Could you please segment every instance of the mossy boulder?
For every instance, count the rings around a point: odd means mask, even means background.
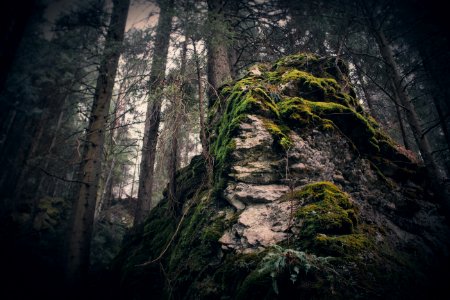
[[[170,209],[165,198],[153,210],[143,226],[128,238],[114,264],[120,289],[128,298],[233,299],[279,299],[294,298],[319,299],[418,298],[438,290],[439,281],[434,281],[437,266],[448,263],[450,229],[431,199],[425,182],[417,178],[421,169],[380,127],[362,108],[350,83],[347,65],[340,59],[300,53],[282,58],[273,64],[257,64],[243,77],[220,88],[218,97],[209,110],[210,137],[214,179],[208,183],[206,165],[202,157],[195,157],[189,166],[177,173],[177,198],[179,210]]]

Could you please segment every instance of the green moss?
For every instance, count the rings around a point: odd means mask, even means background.
[[[213,220],[212,223],[205,227],[202,231],[201,239],[203,242],[212,243],[217,243],[221,236],[224,234],[226,221],[225,223],[225,217],[220,217]]]
[[[328,101],[332,100],[334,95],[341,89],[334,78],[323,78],[315,77],[310,73],[296,69],[291,69],[284,73],[281,78],[281,83],[293,82],[298,88],[298,95],[315,101]]]
[[[283,67],[295,67],[301,69],[308,69],[308,65],[316,62],[320,59],[315,55],[311,53],[298,53],[300,54],[296,54],[284,57],[276,61],[273,66],[272,69],[279,69]]]
[[[281,101],[277,101],[278,111],[284,122],[293,128],[314,127],[326,130],[338,129],[352,144],[359,152],[370,156],[375,155],[387,156],[389,160],[398,160],[396,147],[387,136],[380,131],[379,126],[373,118],[364,114],[354,95],[344,92],[344,88],[339,85],[335,78],[342,80],[342,72],[346,71],[345,63],[334,60],[326,60],[302,54],[280,59],[274,66],[273,70],[264,75],[272,82],[281,83],[294,82],[299,88],[299,97],[281,97]],[[400,161],[408,161],[405,157],[401,157]],[[338,72],[337,67],[344,70]],[[335,77],[322,77],[328,75]]]
[[[263,110],[263,114],[268,114],[269,116],[274,115],[277,119],[279,116],[278,108],[273,98],[269,96],[263,88],[259,87],[257,87],[252,91],[251,95],[253,98],[258,100],[257,105],[261,109]]]
[[[189,212],[182,224],[178,241],[175,244],[170,256],[169,266],[169,270],[183,269],[184,265],[189,267],[193,272],[198,271],[202,264],[202,256],[199,252],[206,250],[199,246],[203,243],[201,239],[202,231],[206,229],[208,217],[207,216],[209,215],[206,210],[206,203],[200,203]],[[187,252],[187,249],[193,249],[193,251]]]
[[[216,160],[218,164],[222,164],[225,162],[228,155],[234,148],[232,141],[232,139],[236,133],[239,125],[245,116],[244,113],[249,109],[250,105],[249,100],[242,100],[243,92],[241,91],[234,91],[228,99],[228,104],[224,114],[221,118],[218,126],[216,129],[217,136],[211,148]]]
[[[244,279],[242,285],[238,290],[236,299],[270,299],[275,297],[276,295],[272,287],[272,279],[270,275],[270,270],[268,270],[261,272],[258,270],[254,270]]]
[[[312,247],[314,248],[315,252],[322,255],[343,257],[348,256],[352,257],[370,249],[373,247],[372,243],[366,234],[360,233],[350,234],[334,236],[330,236],[325,234],[319,234],[315,236]]]
[[[292,81],[299,81],[303,84],[305,84],[311,89],[317,88],[325,91],[325,93],[334,93],[341,88],[337,83],[335,79],[331,78],[319,78],[314,76],[310,73],[296,69],[291,69],[283,74],[281,77],[281,82],[284,83]]]
[[[317,255],[324,256],[330,256],[360,264],[362,254],[367,253],[374,253],[376,250],[374,239],[378,231],[372,226],[365,224],[359,224],[358,219],[358,210],[350,200],[348,195],[341,190],[335,185],[330,182],[316,182],[305,186],[294,193],[291,197],[301,202],[301,206],[296,211],[295,218],[300,230],[295,245],[300,249],[305,249]]]
[[[289,125],[293,128],[299,128],[306,127],[310,125],[316,125],[322,123],[322,119],[317,115],[313,114],[309,106],[306,105],[304,99],[297,97],[290,98],[286,96],[278,105],[280,114],[283,120]]]
[[[263,119],[263,122],[265,127],[272,136],[273,137],[275,142],[279,146],[286,151],[287,150],[292,146],[292,142],[288,135],[289,131],[290,131],[288,127],[283,125],[279,125],[275,123],[269,119]]]
[[[70,207],[70,203],[66,200],[62,198],[56,197],[55,198],[46,196],[42,199],[39,202],[38,206],[39,210],[44,211],[51,217],[57,217]]]
[[[159,288],[164,284],[164,280],[161,276],[158,264],[150,264],[146,266],[137,266],[157,258],[162,252],[169,242],[175,231],[176,225],[174,221],[170,216],[168,209],[167,201],[161,201],[151,212],[144,224],[134,229],[134,235],[130,236],[124,240],[122,249],[113,262],[113,269],[120,274],[120,282],[126,292],[134,294],[147,295],[152,291],[155,297],[162,297],[162,289]],[[167,257],[163,257],[163,260]]]
[[[341,92],[337,92],[332,94],[328,94],[325,99],[325,102],[333,102],[346,106],[350,107],[354,109],[361,114],[362,110],[362,109],[355,98],[346,93]]]
[[[379,134],[372,126],[370,122],[362,115],[350,108],[340,104],[329,102],[318,102],[310,101],[297,97],[286,97],[279,105],[279,110],[280,114],[285,121],[292,126],[297,128],[305,126],[309,126],[320,127],[324,129],[332,129],[334,124],[354,145],[360,152],[370,154],[379,153],[380,149],[378,145],[378,140]]]
[[[272,84],[279,83],[281,81],[281,77],[279,72],[275,71],[269,71],[264,73],[264,77],[266,78],[269,83],[274,83]]]
[[[200,155],[193,157],[189,166],[178,171],[176,179],[177,183],[176,196],[178,203],[183,204],[188,199],[192,197],[197,190],[198,186],[201,184],[205,177],[206,171],[205,161],[203,156]]]
[[[271,71],[258,67],[262,73],[261,77],[250,75],[239,80],[232,86],[227,86],[222,89],[222,96],[226,96],[226,108],[215,129],[215,138],[213,142],[212,151],[219,169],[227,169],[224,165],[235,146],[232,141],[236,135],[240,124],[248,113],[257,114],[272,120],[272,124],[265,124],[269,131],[274,137],[278,145],[285,149],[289,148],[291,144],[287,134],[288,130],[278,130],[279,124],[285,124],[291,128],[296,129],[307,127],[313,127],[325,130],[332,130],[336,129],[343,134],[359,153],[369,156],[386,156],[390,160],[409,161],[406,157],[399,155],[394,143],[380,131],[379,126],[373,118],[364,114],[356,99],[344,91],[334,78],[317,76],[328,74],[337,78],[342,75],[333,71],[336,67],[336,60],[324,60],[310,54],[297,54],[277,61]],[[296,82],[303,97],[287,97],[279,94],[279,83]]]
[[[266,84],[261,78],[254,76],[250,76],[237,81],[235,85],[231,88],[226,90],[228,96],[226,99],[226,107],[217,124],[213,124],[215,133],[215,138],[212,144],[211,151],[216,163],[215,174],[215,181],[220,182],[222,175],[226,172],[229,162],[229,155],[235,148],[235,143],[233,139],[238,133],[239,126],[249,113],[261,115],[270,118],[279,119],[278,107],[273,98],[268,93],[265,88]],[[283,145],[287,146],[287,140],[283,138]]]
[[[238,254],[233,251],[222,250],[218,241],[225,231],[237,221],[238,213],[230,219],[218,214],[218,208],[224,204],[221,195],[227,184],[232,158],[231,154],[236,148],[235,138],[239,133],[240,124],[251,114],[259,115],[274,140],[274,146],[286,150],[293,146],[289,135],[293,129],[300,133],[306,128],[336,131],[343,135],[359,153],[371,158],[379,157],[388,161],[407,162],[396,149],[395,143],[381,132],[377,122],[362,112],[351,89],[346,84],[345,66],[339,66],[340,62],[333,58],[324,59],[308,54],[298,54],[278,60],[270,69],[267,65],[257,66],[258,70],[240,79],[233,84],[224,85],[219,91],[220,96],[210,111],[209,120],[212,133],[210,150],[214,160],[214,180],[212,190],[203,190],[202,185],[206,171],[202,157],[193,158],[190,166],[178,172],[179,185],[177,198],[184,207],[186,214],[181,222],[169,214],[166,203],[159,205],[133,239],[128,241],[120,257],[124,279],[132,291],[131,295],[144,295],[159,298],[260,298],[283,298],[295,293],[307,299],[324,298],[339,295],[352,295],[352,290],[343,284],[339,287],[330,277],[344,269],[360,276],[355,270],[361,269],[360,273],[379,269],[375,262],[364,260],[371,254],[376,260],[381,249],[375,248],[374,233],[364,229],[366,225],[358,222],[358,210],[345,192],[330,182],[318,182],[307,185],[289,195],[296,207],[292,222],[292,237],[281,243],[285,248],[272,263],[274,267],[282,259],[287,267],[275,274],[280,294],[274,292],[272,271],[262,269],[264,259],[273,248],[252,254]],[[324,272],[303,272],[294,285],[291,281],[292,269],[299,264],[299,254],[311,259],[330,255],[337,268],[335,272],[330,264]],[[291,82],[300,90],[299,97],[282,96],[283,84]],[[139,268],[135,265],[157,258],[166,247],[166,252],[158,263]],[[354,290],[353,280],[359,285],[361,280],[351,278],[347,281]],[[306,259],[305,267],[316,260]],[[163,291],[167,294],[154,295],[154,291]],[[179,225],[179,231],[174,234]]]
[[[221,266],[213,275],[215,282],[217,282],[221,291],[221,296],[228,295],[232,298],[246,298],[244,297],[253,291],[248,288],[252,286],[249,282],[249,277],[257,276],[258,274],[251,275],[257,268],[267,251],[252,253],[245,254],[231,253],[226,254],[222,261],[223,261]],[[270,277],[268,279],[270,283]]]
[[[55,198],[47,196],[39,200],[37,211],[36,209],[36,215],[33,221],[33,228],[38,231],[47,230],[51,232],[57,232],[59,227],[61,227],[62,223],[66,222],[68,217],[71,206],[70,202],[62,198]]]
[[[330,288],[335,280],[334,277],[336,273],[330,263],[333,259],[330,257],[322,257],[294,249],[282,247],[278,245],[275,245],[264,252],[264,256],[260,261],[257,268],[248,275],[243,282],[238,294],[238,299],[288,299],[294,294],[299,298],[304,298],[309,299],[317,297],[320,299],[330,298],[331,292]],[[328,283],[323,283],[325,278]]]
[[[329,182],[318,182],[306,186],[294,193],[293,197],[303,201],[303,205],[296,211],[296,218],[302,223],[300,236],[309,237],[313,237],[319,233],[328,234],[349,234],[353,233],[354,228],[357,224],[356,215],[356,211],[349,199],[349,196],[340,190],[333,184]]]

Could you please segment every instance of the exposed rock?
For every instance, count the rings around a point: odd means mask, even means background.
[[[289,190],[289,187],[282,185],[258,185],[248,184],[239,182],[236,184],[229,184],[225,191],[225,196],[228,200],[229,198],[236,199],[248,205],[260,203],[271,202],[279,198]]]
[[[270,148],[273,142],[272,136],[270,134],[265,128],[263,123],[260,118],[254,115],[248,115],[247,117],[248,121],[240,123],[240,132],[239,136],[235,138],[236,146],[236,150],[262,148]]]
[[[422,176],[422,168],[400,149],[361,108],[348,81],[346,64],[335,58],[321,58],[308,54],[298,54],[281,59],[271,66],[259,65],[233,85],[224,86],[221,90],[222,103],[212,107],[216,112],[211,125],[214,130],[211,150],[215,164],[213,189],[203,184],[205,174],[198,166],[205,166],[198,158],[178,175],[179,185],[190,192],[179,194],[179,200],[184,206],[176,220],[170,215],[165,200],[155,209],[142,229],[125,247],[115,266],[125,275],[120,282],[137,298],[147,296],[191,299],[208,298],[277,298],[336,299],[361,298],[420,298],[436,290],[433,284],[440,268],[448,273],[450,230]],[[138,271],[130,267],[158,257],[164,254],[158,262]],[[136,283],[146,285],[144,290],[135,289]],[[155,294],[162,285],[164,294]]]
[[[277,203],[262,205],[253,205],[245,209],[240,215],[237,223],[233,225],[230,231],[226,231],[219,241],[223,244],[240,252],[244,252],[248,253],[254,251],[261,250],[261,247],[267,247],[282,241],[286,239],[288,235],[286,232],[289,227],[289,215],[292,209],[287,201],[283,203]]]

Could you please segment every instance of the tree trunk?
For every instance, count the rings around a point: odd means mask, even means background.
[[[355,59],[353,59],[353,63],[355,67],[355,72],[360,83],[360,86],[362,90],[369,109],[369,113],[370,111],[371,115],[375,115],[374,109],[373,106],[373,102],[372,98],[367,90],[363,77],[363,76],[360,69],[361,67],[357,64]]]
[[[188,131],[185,137],[185,139],[184,146],[185,146],[183,154],[183,166],[187,166],[189,163],[189,155],[191,146],[190,139],[190,135]]]
[[[201,77],[201,73],[199,61],[197,54],[196,45],[195,41],[193,41],[194,54],[195,58],[197,78],[198,87],[199,103],[199,113],[200,133],[200,137],[202,148],[202,154],[207,164],[208,182],[212,186],[212,177],[213,169],[212,160],[209,153],[209,148],[208,137],[206,131],[206,126],[204,118],[204,114],[205,114],[204,110],[203,89]]]
[[[207,61],[207,75],[210,86],[208,90],[209,106],[212,106],[212,99],[215,99],[217,89],[227,81],[231,79],[231,70],[228,55],[227,45],[229,42],[226,36],[220,29],[226,21],[223,15],[224,5],[225,7],[225,1],[221,0],[208,0],[208,22],[210,25],[211,32],[207,40],[207,46],[208,52]]]
[[[34,0],[28,0],[21,2],[11,2],[2,6],[0,13],[0,88],[0,92],[2,92],[9,72],[13,63],[18,48],[28,24],[34,13],[36,13],[37,6]]]
[[[123,96],[124,92],[125,80],[121,80],[118,91],[118,96],[115,104],[114,115],[114,119],[110,124],[109,141],[105,153],[105,160],[103,173],[107,174],[103,185],[100,185],[98,193],[97,206],[94,219],[97,220],[102,210],[107,210],[110,206],[110,202],[112,194],[113,182],[113,172],[115,167],[116,159],[117,158],[115,153],[116,139],[120,140],[123,133],[124,133],[124,129],[121,125],[121,115],[123,112],[123,107],[124,101]]]
[[[90,245],[92,234],[98,184],[100,176],[105,133],[116,72],[121,51],[130,0],[113,0],[113,10],[107,36],[106,36],[104,52],[99,71],[92,109],[84,147],[80,180],[82,183],[74,203],[72,213],[72,222],[70,226],[67,258],[66,265],[66,273],[69,284],[78,285],[86,276],[89,266]]]
[[[160,14],[156,33],[153,58],[148,86],[150,94],[154,96],[151,102],[148,103],[146,117],[140,170],[138,196],[134,219],[134,226],[140,224],[147,215],[151,207],[154,176],[154,169],[159,128],[161,116],[162,91],[170,39],[174,0],[162,1],[160,5]]]
[[[180,81],[179,81],[181,93],[176,95],[174,100],[173,107],[173,119],[172,123],[173,127],[172,133],[173,132],[171,144],[170,148],[168,176],[169,180],[168,185],[168,193],[169,205],[173,211],[178,212],[178,206],[176,200],[176,172],[179,165],[179,147],[180,127],[183,122],[183,113],[182,109],[184,106],[182,102],[185,97],[183,89],[185,81],[186,60],[187,54],[187,41],[188,37],[185,35],[185,40],[182,45],[181,59],[180,76]]]
[[[176,124],[175,126],[170,148],[169,165],[168,176],[169,180],[168,187],[168,194],[169,206],[176,215],[178,212],[178,207],[176,199],[176,172],[178,153],[178,146],[179,124]],[[179,118],[174,120],[179,122]],[[175,108],[178,109],[180,108]]]
[[[435,75],[430,65],[429,57],[426,53],[425,49],[422,48],[425,46],[419,46],[419,50],[421,57],[424,69],[431,81],[435,92],[433,92],[431,96],[432,100],[437,112],[442,130],[446,141],[448,149],[450,153],[450,135],[448,125],[445,114],[444,108],[441,104],[440,98],[444,98],[444,101],[449,98],[445,88],[442,87],[438,79]]]
[[[139,166],[138,164],[139,158],[139,154],[137,151],[136,156],[136,163],[133,164],[134,167],[133,170],[132,182],[130,194],[133,199],[134,197],[135,188],[136,178],[136,172]],[[138,171],[139,173],[139,170]]]
[[[115,157],[113,157],[108,169],[107,176],[103,187],[98,191],[100,192],[98,196],[97,206],[94,219],[97,220],[100,215],[101,211],[108,209],[110,206],[111,199],[112,195],[113,181],[112,175],[115,165]]]
[[[443,202],[442,203],[447,214],[449,214],[450,210],[449,200],[446,191],[442,187],[444,179],[432,155],[432,150],[426,135],[422,134],[422,130],[418,116],[408,94],[398,66],[394,58],[393,52],[381,28],[375,25],[373,18],[372,21],[371,28],[378,45],[379,49],[388,69],[388,73],[393,83],[395,91],[396,91],[401,104],[405,109],[407,118],[418,146],[429,175],[430,182],[435,193],[437,193]]]
[[[400,104],[401,100],[394,82],[391,79],[391,84],[394,95],[393,99],[396,111],[397,117],[399,123],[399,127],[401,132],[403,143],[405,148],[409,150],[412,149],[409,143],[406,132],[406,127],[402,116],[402,112],[400,108]]]

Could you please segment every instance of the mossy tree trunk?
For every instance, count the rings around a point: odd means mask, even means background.
[[[106,126],[108,121],[109,110],[115,78],[121,51],[121,45],[123,41],[130,0],[114,0],[110,24],[106,38],[104,52],[99,71],[92,109],[84,145],[80,178],[81,184],[77,197],[73,205],[72,220],[69,231],[69,237],[66,264],[66,274],[69,285],[79,285],[86,275],[89,267],[90,244],[92,235],[98,184],[100,177]]]
[[[147,215],[151,208],[154,176],[154,168],[156,157],[157,140],[161,117],[162,93],[164,79],[169,45],[173,12],[174,0],[167,1],[159,1],[160,9],[160,14],[156,33],[151,70],[148,86],[151,101],[148,104],[147,108],[140,170],[138,196],[138,201],[135,212],[134,221],[135,226],[141,223]]]

